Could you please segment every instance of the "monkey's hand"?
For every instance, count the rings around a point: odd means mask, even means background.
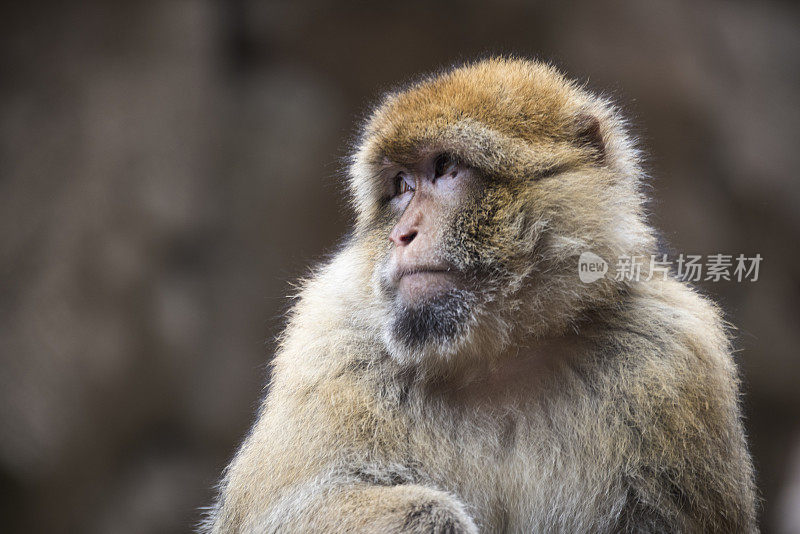
[[[386,531],[410,533],[465,534],[477,534],[478,530],[462,503],[449,494],[422,486],[411,485],[388,487],[386,506],[392,502],[391,507],[383,518],[377,522],[386,526],[388,530],[377,529],[382,532]]]
[[[478,529],[461,502],[451,494],[419,485],[408,484],[393,486],[378,486],[362,484],[324,486],[314,485],[281,499],[254,531],[263,532],[282,532],[287,531],[324,533],[345,532],[349,533],[458,534],[478,534]]]

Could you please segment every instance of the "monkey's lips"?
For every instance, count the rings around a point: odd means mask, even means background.
[[[457,287],[457,272],[453,269],[445,267],[422,267],[414,268],[399,269],[394,278],[398,292],[406,300],[415,301],[427,298],[447,291]]]

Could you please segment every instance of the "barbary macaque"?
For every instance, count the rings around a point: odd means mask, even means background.
[[[457,67],[387,95],[364,125],[349,167],[349,187],[356,218],[353,231],[335,256],[305,280],[272,364],[271,381],[254,426],[223,476],[219,497],[201,530],[214,533],[333,532],[462,533],[485,532],[756,532],[753,471],[741,423],[737,373],[721,315],[713,303],[673,276],[619,280],[609,275],[587,284],[578,277],[578,257],[587,250],[605,259],[656,254],[656,239],[645,215],[640,155],[617,109],[543,63],[513,58],[492,58]]]

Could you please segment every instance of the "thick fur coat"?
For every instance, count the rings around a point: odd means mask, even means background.
[[[578,280],[578,256],[588,250],[606,259],[655,253],[655,238],[645,219],[638,154],[616,109],[547,66],[527,60],[497,58],[466,65],[425,79],[386,97],[365,124],[350,167],[351,196],[357,216],[354,232],[336,255],[303,283],[273,362],[269,389],[254,426],[223,476],[218,497],[201,532],[755,532],[754,476],[741,424],[737,374],[719,310],[707,299],[675,278],[631,281],[607,277],[587,285]],[[453,220],[446,246],[457,266],[490,266],[458,332],[417,345],[404,344],[387,326],[392,309],[380,291],[378,276],[393,218],[383,207],[379,171],[388,160],[402,165],[429,151],[446,151],[489,178],[480,196]]]

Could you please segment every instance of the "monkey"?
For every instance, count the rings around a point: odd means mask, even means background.
[[[757,532],[757,495],[739,406],[740,380],[732,355],[730,335],[719,307],[673,275],[625,279],[608,274],[589,284],[578,279],[578,261],[586,250],[608,261],[621,257],[651,256],[657,248],[656,230],[648,223],[642,155],[619,108],[544,62],[504,56],[468,62],[431,75],[385,95],[362,126],[348,163],[346,186],[355,216],[351,233],[337,252],[302,282],[271,364],[271,379],[255,423],[222,476],[218,496],[199,529],[205,533],[344,532],[354,533],[597,532]]]

